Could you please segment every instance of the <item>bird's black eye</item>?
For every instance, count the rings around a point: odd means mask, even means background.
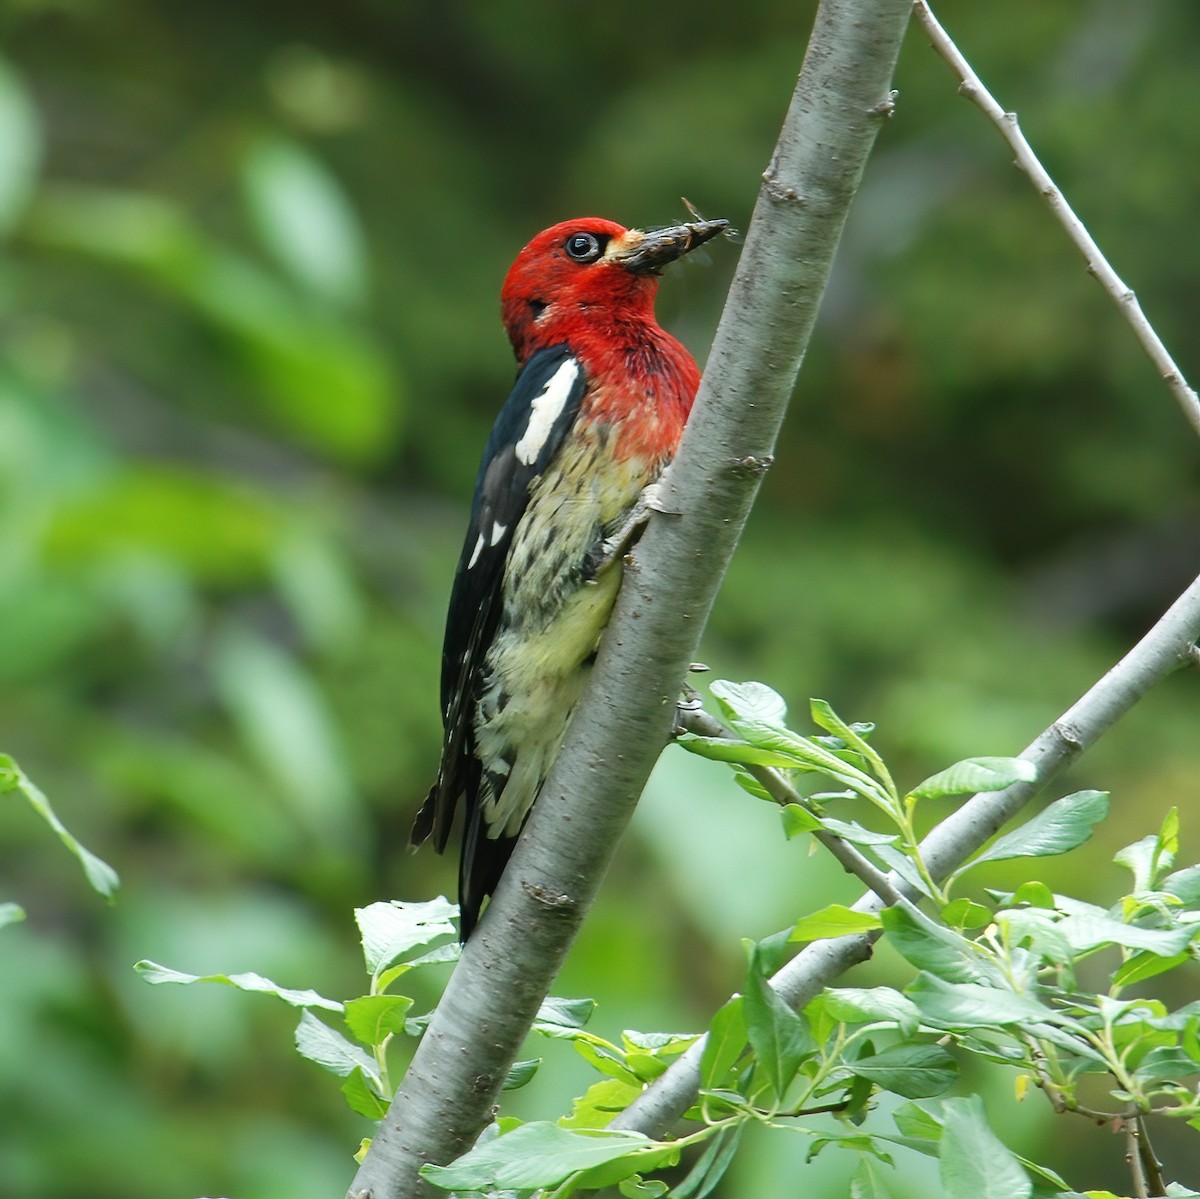
[[[593,234],[585,232],[578,232],[570,235],[565,242],[565,248],[568,256],[577,262],[585,264],[595,262],[603,253],[603,244],[600,238]]]

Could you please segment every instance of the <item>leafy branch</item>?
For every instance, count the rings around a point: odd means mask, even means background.
[[[812,706],[825,733],[808,738],[789,729],[781,697],[760,684],[715,683],[711,690],[731,728],[725,736],[687,734],[685,749],[731,764],[742,787],[769,803],[790,796],[781,813],[784,833],[810,832],[819,839],[853,837],[860,857],[904,861],[890,906],[874,915],[829,905],[749,949],[744,988],[717,1012],[705,1037],[627,1034],[620,1048],[576,1030],[577,1049],[602,1074],[565,1121],[524,1125],[501,1120],[492,1135],[450,1167],[426,1167],[424,1177],[455,1193],[534,1188],[554,1199],[616,1185],[628,1196],[664,1195],[666,1184],[648,1174],[676,1164],[683,1149],[703,1145],[704,1151],[672,1195],[700,1197],[714,1188],[744,1130],[751,1125],[786,1128],[811,1138],[813,1155],[831,1144],[860,1155],[860,1179],[891,1162],[899,1145],[938,1156],[947,1195],[959,1199],[979,1195],[978,1158],[1005,1183],[1004,1195],[1030,1196],[1035,1174],[1062,1196],[1069,1186],[1049,1168],[1019,1158],[994,1138],[976,1101],[941,1098],[957,1079],[964,1056],[1015,1070],[1018,1094],[1038,1086],[1058,1112],[1077,1113],[1128,1135],[1137,1193],[1162,1193],[1162,1168],[1149,1145],[1146,1117],[1165,1116],[1200,1126],[1200,1098],[1192,1081],[1200,1074],[1200,1002],[1171,1011],[1158,1001],[1127,997],[1128,988],[1194,961],[1200,922],[1200,866],[1176,871],[1179,814],[1169,811],[1158,831],[1121,850],[1115,860],[1131,872],[1131,889],[1108,909],[1052,893],[1039,881],[977,899],[949,900],[949,887],[982,862],[1061,855],[1084,843],[1109,806],[1102,792],[1082,792],[1061,798],[945,877],[939,912],[926,916],[902,892],[919,893],[932,871],[907,839],[913,803],[880,804],[880,792],[899,793],[877,751],[863,752],[867,726],[849,726],[820,701]],[[842,940],[847,931],[884,933],[915,973],[906,987],[826,988],[795,1011],[769,982],[791,943]],[[699,1054],[698,1086],[681,1130],[652,1139],[613,1114],[642,1088],[654,1089],[669,1056]],[[1028,781],[1022,759],[967,759],[907,790],[903,799],[942,799],[981,779]],[[891,833],[829,816],[828,808],[865,805],[884,816]],[[909,1101],[895,1114],[896,1134],[878,1130],[872,1100],[881,1091]],[[1078,985],[1078,967],[1097,956],[1109,963],[1107,991]],[[1080,1086],[1106,1074],[1114,1105],[1104,1110],[1080,1101]],[[822,1113],[840,1118],[843,1131],[818,1129],[805,1121]],[[689,723],[721,728],[708,716]],[[851,781],[846,791],[817,789]]]
[[[1036,778],[975,795],[936,827],[922,841],[919,852],[929,876],[942,881],[985,846],[989,839],[1040,790],[1129,710],[1160,680],[1184,664],[1200,634],[1200,578],[1196,579],[1131,651],[1019,756],[1035,768]],[[792,1008],[802,1008],[844,971],[867,958],[882,929],[875,928],[811,945],[771,977],[772,985]],[[613,1125],[662,1136],[694,1104],[701,1085],[701,1041],[642,1093]],[[1051,808],[1034,830],[1037,837],[1058,838],[1056,819],[1064,810]],[[873,893],[862,897],[851,909],[864,915],[877,914],[884,905]],[[1002,838],[989,850],[998,857],[1021,844]],[[915,884],[914,872],[892,880],[897,887]],[[1074,801],[1084,806],[1078,815],[1089,815],[1090,800]],[[1012,837],[1031,836],[1019,829]]]

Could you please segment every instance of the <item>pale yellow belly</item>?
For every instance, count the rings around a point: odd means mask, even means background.
[[[601,543],[620,523],[652,477],[644,460],[594,469],[596,457],[605,453],[604,434],[601,430],[572,444],[536,485],[509,554],[504,583],[504,612],[486,661],[484,687],[476,714],[476,743],[485,772],[482,802],[489,837],[516,835],[562,743],[570,717],[585,689],[592,660],[619,590],[622,571],[618,560],[595,575],[595,560]]]

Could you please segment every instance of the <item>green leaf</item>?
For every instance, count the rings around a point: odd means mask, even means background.
[[[980,1096],[948,1099],[943,1106],[943,1131],[940,1154],[940,1176],[946,1199],[1030,1199],[1033,1184],[1012,1153],[997,1137],[988,1125]]]
[[[296,1048],[301,1055],[336,1075],[348,1076],[357,1066],[376,1088],[383,1089],[375,1061],[360,1048],[305,1010],[296,1029],[294,1038]]]
[[[377,902],[355,910],[355,916],[360,932],[365,962],[372,977],[378,979],[383,971],[403,955],[440,937],[454,934],[455,927],[452,921],[457,915],[457,907],[441,896],[434,900],[422,903],[406,903],[401,901]]]
[[[1037,776],[1036,766],[1024,759],[1007,757],[974,757],[960,761],[924,780],[907,794],[916,799],[930,799],[967,794],[998,791],[1016,783],[1033,781]]]
[[[895,1023],[903,1036],[910,1037],[915,1033],[919,1024],[920,1013],[915,1004],[898,991],[886,986],[869,988],[828,988],[823,993],[826,1011],[838,1021],[855,1024],[877,1022]]]
[[[813,720],[818,726],[833,734],[850,750],[860,755],[876,776],[888,786],[892,786],[890,776],[880,756],[861,734],[860,728],[873,728],[872,725],[852,725],[842,719],[826,701],[815,698],[810,701],[810,713]]]
[[[960,930],[983,927],[990,923],[993,917],[991,909],[962,897],[944,906],[941,911],[942,920],[949,926]]]
[[[625,1056],[625,1065],[634,1075],[645,1082],[649,1082],[661,1076],[668,1068],[668,1063],[661,1058],[651,1054],[636,1052],[628,1052]]]
[[[592,1191],[641,1181],[640,1171],[677,1164],[681,1152],[678,1146],[669,1143],[656,1145],[652,1149],[636,1151],[632,1154],[590,1167],[571,1177],[555,1195],[573,1194],[577,1191]]]
[[[736,1154],[746,1123],[740,1122],[724,1128],[711,1138],[703,1153],[689,1173],[671,1192],[671,1199],[705,1199],[718,1185]]]
[[[1011,897],[1011,901],[1014,905],[1025,904],[1041,909],[1054,909],[1055,903],[1053,894],[1046,884],[1038,880],[1030,880],[1020,885]]]
[[[854,844],[874,845],[893,844],[897,841],[897,834],[881,833],[870,830],[853,821],[844,821],[824,815],[821,819],[822,827],[828,832]]]
[[[1182,1085],[1197,1073],[1197,1066],[1191,1057],[1176,1045],[1163,1045],[1152,1049],[1138,1065],[1135,1074],[1139,1084],[1148,1089],[1165,1082],[1174,1082]]]
[[[881,843],[874,846],[875,855],[909,887],[916,893],[931,899],[935,898],[930,886],[922,876],[912,857],[897,844],[889,843]]]
[[[884,925],[877,914],[857,911],[840,904],[831,904],[817,912],[800,919],[789,936],[789,941],[802,942],[833,938],[881,929]]]
[[[1124,847],[1115,854],[1113,860],[1116,864],[1124,866],[1130,870],[1134,877],[1133,889],[1135,893],[1151,890],[1159,839],[1153,835],[1149,835],[1136,842]]]
[[[699,1039],[699,1033],[643,1032],[628,1029],[622,1031],[622,1040],[626,1049],[630,1051],[638,1050],[655,1057],[667,1058],[677,1055]]]
[[[1200,904],[1200,865],[1195,865],[1171,874],[1163,883],[1163,890],[1177,897],[1185,907],[1194,907]]]
[[[1040,857],[1057,855],[1078,847],[1090,837],[1094,825],[1106,817],[1108,810],[1108,793],[1098,791],[1080,791],[1053,802],[1027,822],[993,842],[956,874],[983,862],[1023,857]]]
[[[361,1067],[355,1066],[345,1078],[341,1087],[343,1095],[352,1110],[368,1119],[375,1120],[381,1119],[386,1115],[388,1104],[371,1086]]]
[[[390,1035],[404,1033],[406,1016],[413,1004],[413,1000],[407,996],[378,994],[352,999],[345,1004],[344,1017],[348,1029],[363,1044],[369,1046],[379,1045]]]
[[[744,999],[738,994],[725,1003],[713,1016],[701,1058],[700,1070],[701,1088],[712,1088],[722,1086],[740,1058],[748,1042],[747,1026],[743,1009]]]
[[[414,956],[403,964],[404,970],[426,965],[451,963],[459,961],[462,951],[462,946],[456,938]],[[381,987],[387,972],[380,976]],[[457,913],[457,905],[449,905],[453,911]]]
[[[867,1079],[883,1089],[910,1099],[925,1098],[943,1093],[953,1084],[958,1074],[958,1067],[954,1058],[939,1045],[899,1045],[869,1057],[846,1062],[846,1067],[856,1075]]]
[[[1184,951],[1198,931],[1195,926],[1182,925],[1166,929],[1150,929],[1128,924],[1110,917],[1083,912],[1069,915],[1058,921],[1057,927],[1075,951],[1083,952],[1109,944],[1117,944],[1131,949],[1144,950],[1163,957],[1171,957]]]
[[[508,1071],[502,1087],[503,1091],[513,1091],[525,1086],[533,1079],[543,1060],[538,1058],[514,1062]]]
[[[302,990],[285,988],[258,974],[250,972],[232,975],[216,974],[201,976],[183,973],[147,960],[136,962],[134,968],[144,981],[153,985],[174,984],[212,983],[229,986],[248,992],[270,994],[293,1006],[305,1008],[316,1007],[341,1013],[344,1006],[339,1002],[328,999],[309,989]]]
[[[1168,812],[1158,834],[1146,837],[1118,851],[1114,858],[1115,862],[1130,869],[1134,876],[1134,894],[1141,894],[1154,890],[1162,872],[1173,867],[1178,848],[1178,810],[1172,807]]]
[[[596,1038],[583,1034],[575,1037],[572,1042],[576,1051],[597,1070],[601,1073],[624,1082],[640,1084],[643,1080],[631,1069],[626,1065],[624,1054]]]
[[[11,902],[0,902],[0,928],[22,921],[26,918],[25,912],[18,904]]]
[[[723,711],[733,731],[757,752],[751,756],[740,750],[734,757],[728,746],[739,744],[718,738],[680,737],[679,743],[697,753],[722,760],[819,772],[887,810],[892,802],[881,785],[868,774],[812,739],[803,737],[775,722],[753,716],[756,707],[752,701],[744,706],[745,715],[738,715],[734,706],[722,703]],[[770,703],[764,701],[763,709],[770,709]]]
[[[749,1043],[777,1097],[782,1100],[801,1063],[815,1048],[804,1021],[769,984],[764,976],[757,953],[747,976],[743,1007]]]
[[[586,1025],[596,1006],[595,1001],[589,998],[571,999],[559,997],[547,997],[542,1003],[532,1025],[532,1030],[551,1037],[571,1039]]]
[[[111,901],[119,886],[119,879],[115,870],[81,844],[69,831],[55,813],[47,797],[8,754],[0,754],[0,793],[18,790],[43,820],[47,823],[67,849],[78,859],[91,887]]]
[[[836,1146],[849,1151],[862,1154],[869,1153],[889,1165],[894,1165],[891,1155],[884,1150],[881,1143],[885,1139],[862,1133],[833,1133],[825,1135],[815,1136],[811,1141],[805,1160],[810,1163],[828,1146]]]
[[[1159,831],[1158,837],[1162,857],[1170,857],[1172,864],[1178,853],[1180,824],[1178,810],[1175,806],[1167,811]]]
[[[947,1027],[991,1027],[1022,1023],[1041,1023],[1053,1019],[1054,1013],[1036,1001],[1013,991],[969,982],[948,982],[923,971],[905,991],[916,1004],[927,1022]]]
[[[606,1127],[618,1112],[623,1111],[644,1089],[639,1082],[610,1078],[602,1078],[590,1086],[583,1096],[575,1099],[571,1116],[559,1120],[560,1127],[580,1129],[596,1129]]]
[[[1071,945],[1060,926],[1057,914],[1042,908],[1022,908],[998,912],[996,918],[998,925],[1007,930],[1012,944],[1027,947],[1046,963],[1066,968],[1071,966],[1074,956]]]
[[[822,819],[807,809],[795,803],[788,803],[781,808],[781,817],[785,836],[789,839],[801,834],[820,830],[824,827]]]
[[[884,1183],[881,1165],[871,1158],[863,1156],[850,1181],[849,1199],[890,1199],[891,1193]]]
[[[41,156],[41,137],[36,111],[21,81],[5,60],[0,59],[0,237],[6,236],[16,227],[35,188]]]
[[[689,733],[677,737],[675,743],[684,749],[706,759],[750,766],[763,766],[775,768],[793,768],[798,763],[794,754],[752,745],[737,739],[701,736]]]
[[[261,240],[284,269],[300,284],[323,299],[340,304],[360,302],[365,294],[367,257],[359,221],[343,189],[326,167],[301,144],[275,136],[261,139],[251,146],[245,161],[243,177],[249,209]]]
[[[950,982],[987,981],[1001,982],[1001,972],[986,960],[965,937],[931,920],[912,905],[904,904],[886,909],[879,914],[892,946],[913,965]]]
[[[893,1119],[899,1132],[907,1138],[932,1142],[940,1141],[944,1127],[936,1115],[917,1104],[909,1102],[898,1107],[893,1114]]]
[[[766,685],[754,681],[738,684],[723,680],[713,680],[709,689],[726,720],[752,720],[780,726],[786,726],[787,706],[783,698]]]
[[[774,804],[776,800],[757,779],[743,771],[735,770],[734,775],[734,782],[757,799]]]
[[[602,1130],[590,1132],[568,1130],[548,1122],[531,1122],[520,1126],[470,1151],[448,1166],[425,1165],[420,1171],[421,1177],[447,1190],[478,1191],[497,1186],[525,1190],[555,1186],[576,1172],[627,1159],[630,1166],[623,1177],[648,1167],[655,1157],[664,1156],[663,1147],[638,1133]]]
[[[743,939],[742,944],[746,954],[748,966],[757,966],[764,976],[769,977],[778,971],[790,955],[790,943],[789,939],[790,929],[784,928],[757,941]]]
[[[1115,971],[1112,977],[1112,986],[1117,989],[1122,989],[1173,969],[1191,960],[1191,954],[1184,952],[1164,957],[1147,951],[1143,951],[1132,956]]]

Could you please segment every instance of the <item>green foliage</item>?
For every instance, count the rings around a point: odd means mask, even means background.
[[[851,1194],[888,1196],[887,1172],[900,1149],[936,1156],[946,1199],[1066,1194],[1068,1185],[1051,1167],[1015,1154],[994,1131],[979,1095],[951,1096],[963,1072],[1009,1070],[1019,1094],[1038,1087],[1058,1114],[1077,1113],[1114,1127],[1160,1115],[1200,1128],[1200,1003],[1171,1008],[1158,999],[1126,994],[1131,986],[1194,961],[1200,909],[1195,867],[1176,872],[1180,819],[1172,808],[1159,829],[1115,854],[1132,876],[1131,890],[1107,909],[1042,888],[949,899],[949,888],[966,866],[941,885],[933,879],[911,834],[917,800],[1032,781],[1022,759],[966,759],[902,794],[866,735],[871,726],[847,724],[819,700],[811,708],[824,734],[807,738],[786,727],[784,703],[764,687],[717,682],[711,689],[738,736],[723,740],[735,769],[762,771],[761,752],[770,745],[784,784],[811,782],[815,772],[846,791],[819,791],[789,806],[813,817],[810,829],[828,829],[814,802],[867,802],[896,832],[856,842],[880,869],[906,861],[894,875],[940,907],[931,915],[901,896],[879,914],[829,904],[763,941],[746,943],[748,966],[743,989],[716,1011],[699,1047],[700,1096],[687,1115],[696,1130],[658,1141],[607,1125],[701,1038],[698,1034],[624,1032],[618,1043],[586,1028],[595,1006],[590,1000],[547,999],[533,1033],[569,1042],[598,1075],[560,1122],[504,1120],[452,1165],[423,1167],[426,1180],[455,1194],[533,1193],[556,1198],[613,1187],[630,1196],[705,1196],[717,1187],[748,1127],[787,1128],[808,1138],[810,1159],[832,1145],[859,1156]],[[144,962],[137,967],[149,983],[214,982],[270,994],[304,1010],[295,1037],[299,1053],[339,1077],[349,1107],[369,1120],[382,1118],[394,1089],[389,1050],[395,1039],[422,1035],[427,1017],[411,1017],[413,998],[390,989],[416,968],[455,959],[453,905],[441,899],[428,904],[375,903],[357,913],[370,992],[342,1004],[313,992],[285,989],[256,974],[198,977]],[[903,987],[827,988],[797,1013],[772,983],[790,943],[882,934],[914,971]],[[1064,853],[1081,845],[1107,810],[1105,796],[1091,792],[1063,797],[995,841],[970,863]],[[506,1090],[529,1084],[541,1058],[515,1063]],[[682,1182],[659,1179],[693,1146],[701,1146]],[[682,737],[684,747],[709,758],[718,738]],[[315,1008],[337,1013],[348,1035],[316,1017]],[[890,1105],[894,1132],[883,1122],[880,1096],[906,1101]],[[1095,1106],[1096,1079],[1107,1089],[1107,1106]],[[838,1123],[823,1126],[813,1118],[832,1114]]]
[[[86,848],[59,819],[45,794],[24,772],[12,757],[6,754],[0,754],[0,797],[8,795],[22,795],[42,820],[49,826],[69,852],[77,858],[90,886],[110,901],[114,898],[119,885],[118,875],[113,868]],[[0,906],[0,926],[22,919],[24,914],[17,904],[6,903]]]
[[[361,1115],[378,1120],[394,1090],[389,1067],[389,1049],[395,1037],[414,1036],[423,1031],[427,1017],[408,1017],[414,998],[388,990],[415,968],[455,961],[458,955],[458,942],[445,940],[456,931],[452,919],[458,910],[444,899],[415,904],[378,902],[355,911],[371,990],[365,995],[342,1002],[325,998],[314,991],[283,988],[256,973],[196,976],[143,960],[135,967],[144,980],[153,984],[217,983],[271,995],[303,1010],[294,1041],[299,1054],[345,1080],[342,1091],[350,1108]],[[313,1008],[337,1013],[349,1036],[312,1015]]]

